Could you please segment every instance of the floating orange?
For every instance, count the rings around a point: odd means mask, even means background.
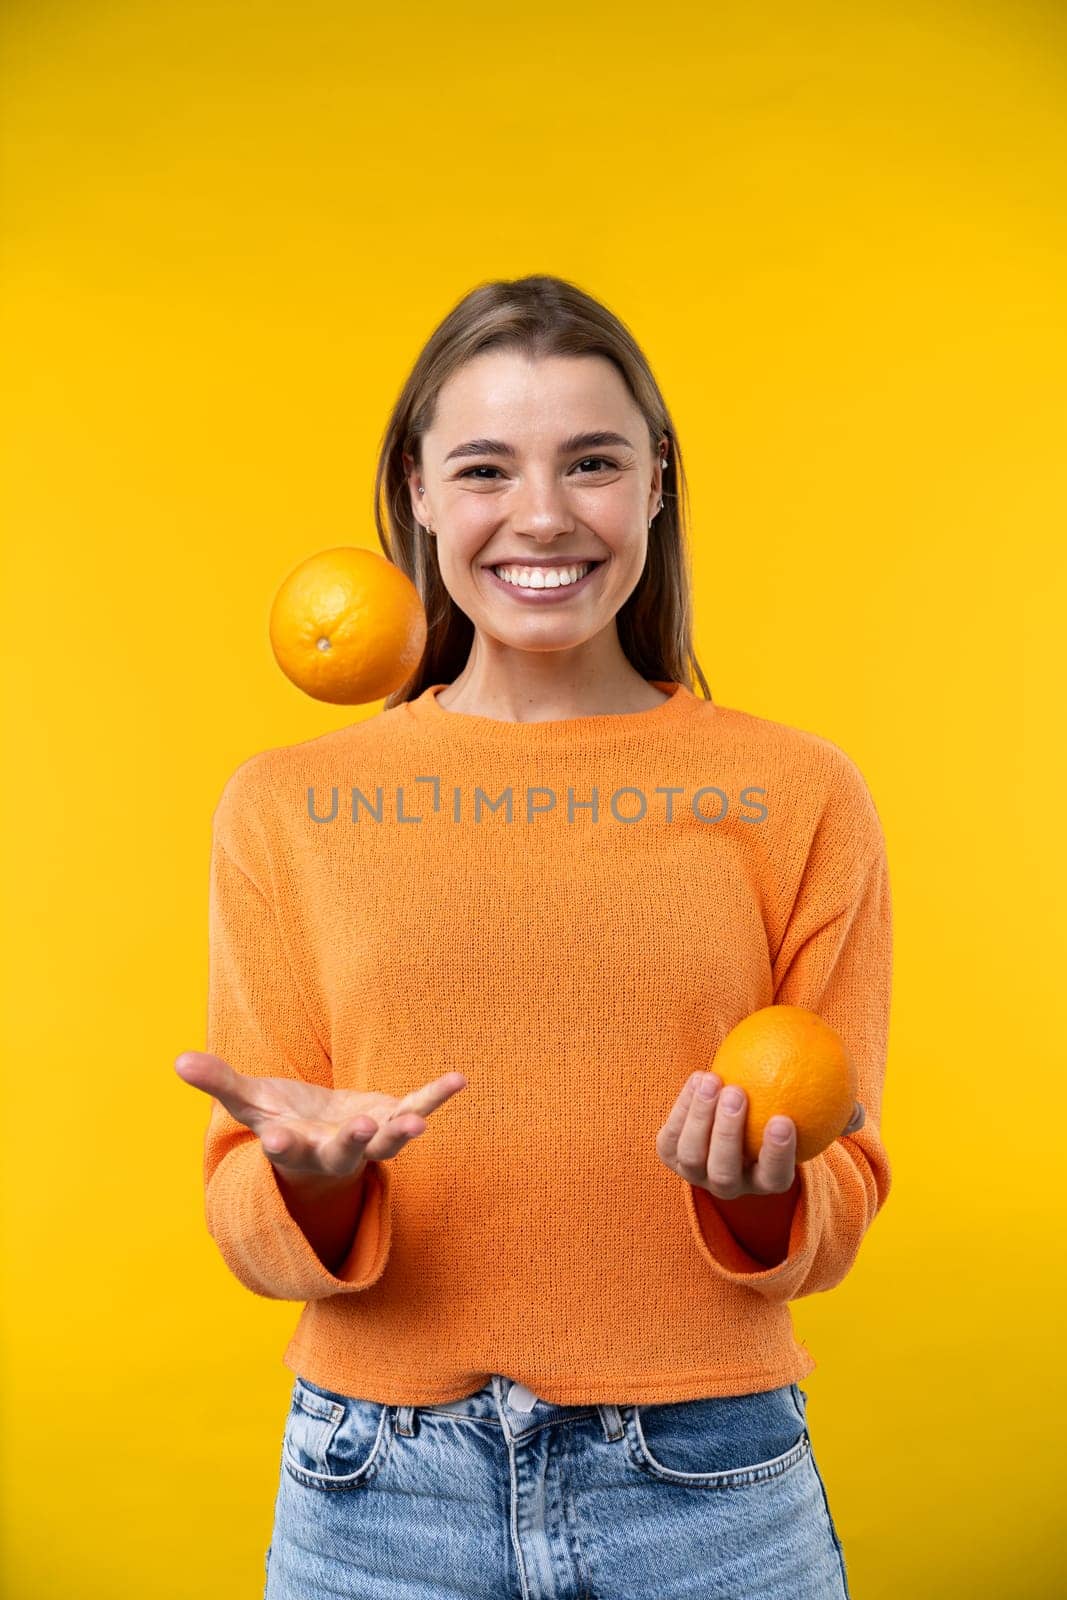
[[[746,1163],[758,1160],[766,1123],[776,1114],[791,1117],[797,1126],[796,1163],[811,1159],[839,1137],[850,1120],[858,1093],[857,1073],[840,1035],[815,1012],[789,1005],[771,1005],[749,1014],[724,1037],[710,1067],[725,1085],[734,1084],[746,1091],[747,1103],[744,1154]]]
[[[361,704],[384,698],[408,678],[422,657],[427,635],[427,622],[421,599],[413,583],[399,567],[378,553],[356,547],[334,547],[307,558],[290,573],[277,592],[270,612],[269,631],[274,657],[289,680],[313,698],[335,704]]]

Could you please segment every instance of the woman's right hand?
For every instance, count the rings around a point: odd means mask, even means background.
[[[292,1178],[353,1178],[370,1160],[390,1160],[412,1139],[426,1130],[428,1116],[468,1083],[463,1073],[454,1070],[425,1084],[399,1099],[383,1093],[328,1089],[297,1078],[245,1076],[220,1057],[199,1051],[185,1051],[174,1060],[175,1069],[182,1080],[219,1100],[233,1118],[255,1132],[268,1159]]]

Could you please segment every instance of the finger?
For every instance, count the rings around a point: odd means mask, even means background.
[[[261,1136],[260,1141],[271,1162],[288,1170],[321,1173],[338,1176],[354,1173],[362,1161],[369,1158],[368,1149],[379,1129],[373,1118],[363,1114],[325,1137],[318,1136],[311,1124],[273,1122]]]
[[[792,1186],[795,1174],[796,1128],[793,1119],[780,1115],[772,1117],[765,1128],[758,1159],[747,1175],[749,1185],[757,1193],[784,1193]],[[779,1140],[776,1136],[780,1129],[786,1134],[784,1140]]]
[[[372,1116],[363,1114],[338,1129],[333,1138],[326,1142],[321,1152],[323,1160],[329,1164],[330,1170],[345,1171],[351,1170],[360,1158],[368,1160],[382,1160],[391,1158],[413,1137],[426,1126],[424,1119],[407,1118],[378,1125]]]
[[[403,1111],[412,1111],[422,1116],[427,1116],[448,1100],[454,1094],[468,1085],[464,1074],[458,1071],[451,1071],[415,1089],[400,1099],[393,1113],[394,1118]]]
[[[854,1106],[853,1115],[843,1131],[843,1136],[857,1131],[865,1124],[865,1108],[857,1101]]]
[[[408,1112],[398,1119],[395,1115],[379,1125],[366,1147],[367,1158],[373,1160],[387,1160],[396,1155],[405,1145],[424,1131],[428,1125],[427,1119]]]
[[[656,1147],[661,1160],[673,1167],[677,1166],[679,1137],[686,1122],[689,1107],[700,1073],[693,1073],[683,1086],[665,1122],[657,1134]]]
[[[722,1081],[714,1074],[698,1074],[695,1083],[688,1087],[686,1115],[678,1137],[677,1148],[677,1169],[693,1181],[703,1184],[706,1180],[709,1140],[716,1114],[717,1099]]]
[[[233,1118],[252,1128],[262,1113],[249,1095],[248,1086],[255,1083],[256,1079],[241,1074],[222,1058],[207,1052],[186,1051],[174,1059],[175,1070],[184,1081],[219,1100]]]
[[[233,1072],[228,1063],[221,1058],[205,1052],[191,1050],[180,1053],[174,1060],[175,1069],[183,1080],[199,1088],[207,1088],[211,1085],[224,1081],[227,1072]]]
[[[718,1098],[706,1166],[707,1183],[712,1192],[721,1198],[735,1198],[744,1191],[743,1154],[744,1133],[747,1115],[747,1101],[743,1089],[729,1084],[723,1088]],[[737,1104],[733,1104],[735,1097],[739,1097]]]

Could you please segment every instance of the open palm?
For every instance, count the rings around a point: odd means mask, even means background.
[[[467,1084],[464,1074],[454,1071],[430,1081],[401,1098],[378,1092],[331,1089],[296,1078],[242,1075],[222,1058],[206,1052],[187,1051],[175,1058],[175,1069],[182,1080],[219,1100],[228,1112],[255,1133],[270,1161],[288,1172],[342,1177],[356,1175],[367,1161],[391,1159],[412,1138],[424,1132],[431,1113]]]

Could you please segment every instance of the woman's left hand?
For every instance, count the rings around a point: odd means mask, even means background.
[[[748,1103],[743,1090],[733,1085],[723,1086],[717,1075],[696,1073],[684,1085],[667,1120],[657,1135],[656,1148],[661,1161],[685,1180],[724,1200],[748,1194],[764,1195],[787,1192],[795,1181],[796,1126],[792,1119],[780,1115],[771,1119],[765,1131],[758,1160],[745,1168],[743,1142]],[[857,1103],[843,1134],[856,1132],[865,1120],[864,1108]],[[784,1142],[778,1142],[772,1136],[779,1126],[788,1131]],[[711,1092],[707,1096],[697,1091],[702,1078]],[[735,1094],[739,1098],[736,1109],[729,1102]]]

